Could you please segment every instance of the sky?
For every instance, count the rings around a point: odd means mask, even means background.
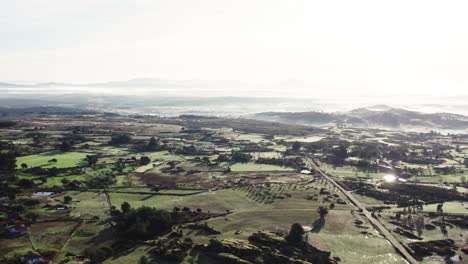
[[[257,0],[147,0],[0,0],[0,82],[64,82],[83,83],[112,81],[146,77],[173,80],[239,80],[253,82],[264,82],[293,80],[304,81],[308,86],[340,92],[358,90],[398,93],[422,93],[455,95],[468,92],[468,1],[399,0],[387,1],[337,0],[333,1]]]

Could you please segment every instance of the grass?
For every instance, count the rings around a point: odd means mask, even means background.
[[[468,179],[468,175],[464,174],[448,175],[444,175],[440,174],[442,175],[424,176],[412,177],[411,180],[419,182],[438,183],[442,180],[442,182],[453,183],[461,183],[461,176],[464,175],[466,179]]]
[[[266,164],[259,164],[251,162],[247,163],[236,163],[230,166],[231,170],[231,171],[235,172],[256,171],[293,171],[293,169],[292,168],[274,165]]]
[[[128,186],[128,184],[129,184],[127,175],[120,175],[115,177],[116,181],[115,185],[113,186],[120,187]]]
[[[205,190],[199,189],[174,189],[160,190],[157,192],[153,191],[151,188],[145,187],[125,187],[123,188],[114,188],[109,191],[111,192],[120,193],[124,192],[133,193],[139,194],[137,193],[145,193],[155,194],[173,195],[171,194],[178,195],[187,195],[196,194],[201,192]]]
[[[363,177],[372,178],[378,180],[382,180],[384,175],[386,174],[382,173],[369,173],[369,174],[358,171],[352,167],[338,167],[334,168],[330,165],[326,170],[327,173],[334,176],[345,177]]]
[[[0,239],[0,255],[5,257],[9,257],[14,255],[14,254],[22,252],[26,253],[28,251],[32,249],[27,236],[11,239]]]
[[[137,158],[141,157],[142,155],[147,156],[152,160],[150,161],[181,161],[186,160],[181,156],[172,154],[167,151],[161,151],[157,152],[153,152],[145,153],[141,155],[137,155]]]
[[[86,175],[82,174],[84,175],[77,175],[63,176],[47,177],[47,182],[43,183],[38,179],[38,176],[26,175],[19,175],[18,178],[21,179],[35,179],[35,183],[40,185],[38,186],[41,187],[63,186],[62,180],[65,179],[71,181],[75,180],[82,181],[86,180]]]
[[[156,195],[131,194],[123,193],[109,193],[113,205],[119,208],[123,202],[128,202],[133,207],[147,206],[171,210],[175,207],[183,208],[184,207],[188,207],[193,210],[199,208],[205,211],[218,212],[225,212],[227,209],[232,210],[242,210],[258,205],[246,196],[243,192],[232,190],[219,190],[221,191],[207,192],[199,194],[184,196]]]
[[[93,223],[89,222],[83,224],[79,230],[75,234],[66,245],[61,253],[61,260],[66,260],[65,253],[72,253],[76,255],[82,255],[85,249],[98,246],[98,244],[101,239],[96,239],[105,229],[109,227],[108,225],[100,224],[97,222]],[[69,263],[68,261],[64,263]]]
[[[76,146],[74,147],[82,147],[86,145],[93,146],[99,146],[103,144],[102,142],[88,141],[84,142],[74,145]]]
[[[152,248],[151,247],[145,246],[139,246],[135,248],[132,248],[130,251],[120,252],[112,257],[103,262],[103,264],[120,264],[135,263],[139,263],[140,258],[144,255],[149,259],[151,259],[151,257],[148,251]]]
[[[260,230],[269,231],[288,232],[292,223],[299,223],[302,225],[311,225],[317,217],[316,209],[306,209],[278,210],[264,209],[256,208],[258,209],[238,212],[231,214],[224,218],[217,218],[207,221],[210,226],[214,227],[214,229],[223,233],[221,236],[225,238],[233,236],[235,231],[241,231],[240,238],[247,238],[250,234]]]
[[[33,224],[29,229],[31,238],[34,248],[51,249],[61,249],[62,247],[77,224],[77,222],[67,221],[60,222],[49,222]]]
[[[468,203],[458,202],[445,202],[442,208],[444,212],[444,213],[463,214],[468,214]],[[437,204],[430,204],[424,206],[423,210],[427,212],[437,212]]]
[[[84,159],[87,157],[85,156],[91,153],[75,152],[66,152],[52,151],[39,154],[19,157],[17,159],[17,168],[21,168],[21,164],[24,163],[28,165],[28,167],[37,167],[50,168],[54,167],[61,168],[67,168],[81,166],[88,164]],[[57,162],[53,163],[49,163],[48,161],[56,158]]]
[[[73,191],[62,194],[58,199],[63,200],[63,197],[68,195],[68,196],[72,197],[72,201],[70,204],[71,209],[70,216],[77,217],[85,219],[97,216],[101,219],[107,217],[109,211],[109,207],[103,193],[87,192],[77,192]]]
[[[385,239],[380,236],[377,231],[370,227],[370,229],[363,229],[355,227],[354,223],[355,217],[348,211],[331,210],[326,217],[325,224],[319,233],[309,233],[309,239],[312,244],[323,250],[331,251],[333,255],[340,257],[342,263],[405,263],[403,259],[398,255]],[[367,235],[360,232],[365,230],[369,233]]]

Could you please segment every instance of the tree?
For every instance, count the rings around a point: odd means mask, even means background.
[[[43,140],[46,136],[45,134],[39,133],[35,133],[29,136],[33,137],[32,138],[33,144],[37,146],[41,144],[42,142],[42,138]]]
[[[39,217],[40,216],[36,213],[32,212],[28,212],[25,216],[25,218],[29,220],[31,222],[36,222]]]
[[[127,202],[123,202],[121,205],[121,209],[123,214],[128,214],[126,213],[130,212],[131,207],[129,203]]]
[[[334,149],[333,148],[331,162],[334,167],[343,165],[344,162],[348,156],[348,154],[346,146],[342,145],[341,145]]]
[[[142,156],[140,159],[140,165],[146,165],[150,163],[151,162],[150,158],[146,156]]]
[[[140,257],[138,264],[148,264],[149,262],[147,257],[143,255],[143,256]]]
[[[156,236],[161,235],[171,230],[173,223],[172,214],[168,211],[144,206],[136,209],[133,208],[129,208],[127,213],[124,214],[114,213],[115,226],[118,232],[117,232],[122,238],[127,239],[145,240],[153,238]]]
[[[34,181],[27,179],[20,179],[17,184],[19,184],[17,185],[26,189],[31,188],[34,186]]]
[[[59,171],[57,167],[51,167],[53,168],[49,168],[47,171],[48,175],[52,177],[54,177],[58,175]]]
[[[299,243],[303,241],[303,237],[304,231],[301,225],[297,223],[295,223],[291,226],[289,234],[286,237],[286,241],[290,242],[291,243]]]
[[[60,146],[60,150],[64,152],[67,152],[72,150],[72,144],[68,141],[63,141]]]
[[[292,145],[292,150],[296,152],[300,150],[301,146],[301,143],[297,141],[295,141]]]
[[[96,155],[86,155],[86,160],[88,163],[88,165],[92,167],[93,166],[97,163],[98,159],[98,156]]]
[[[125,134],[113,134],[109,143],[112,145],[117,145],[126,144],[130,143],[131,139],[131,137],[129,135]]]
[[[460,175],[460,180],[462,184],[466,183],[466,177],[467,176],[463,175],[461,177]]]
[[[423,234],[424,222],[424,218],[423,214],[418,214],[418,216],[416,220],[416,230],[418,234],[418,236],[421,236]]]
[[[65,196],[64,199],[64,203],[68,204],[69,203],[71,202],[73,198],[69,196]]]
[[[146,147],[146,150],[149,151],[155,151],[159,149],[159,145],[158,141],[154,136],[152,137],[151,137]]]
[[[22,202],[26,207],[31,208],[38,206],[41,203],[38,200],[34,199],[23,199]]]
[[[241,152],[239,151],[233,151],[232,154],[232,161],[237,162],[246,163],[250,161],[252,157],[250,154]]]
[[[25,163],[22,163],[21,166],[22,169],[27,169],[28,167],[29,166]]]
[[[325,216],[326,215],[328,214],[328,209],[325,207],[321,206],[317,208],[317,212],[319,213],[321,219],[322,217],[322,220]]]
[[[64,177],[61,181],[61,183],[64,185],[68,185],[66,184],[70,183],[70,180],[65,178]]]
[[[4,152],[0,151],[0,178],[9,178],[14,177],[16,168],[16,155],[12,152]]]
[[[106,259],[113,255],[113,249],[109,247],[104,246],[102,247],[94,247],[86,248],[84,251],[84,255],[89,258],[90,258],[93,263],[101,263]]]

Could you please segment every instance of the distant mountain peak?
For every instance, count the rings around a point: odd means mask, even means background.
[[[372,111],[388,111],[394,109],[394,108],[388,105],[384,104],[376,104],[378,105],[374,105],[366,107],[365,108]]]

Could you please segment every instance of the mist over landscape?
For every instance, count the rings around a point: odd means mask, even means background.
[[[452,113],[468,115],[467,95],[461,91],[457,96],[430,94],[420,94],[416,95],[410,91],[406,94],[394,94],[384,91],[377,91],[370,92],[361,90],[329,89],[301,81],[267,82],[215,81],[171,81],[147,78],[127,81],[90,84],[67,84],[55,83],[21,84],[1,83],[2,94],[0,96],[4,106],[15,106],[16,101],[27,102],[31,106],[77,106],[97,109],[112,106],[114,110],[129,113],[171,115],[190,112],[212,115],[231,115],[238,116],[268,111],[289,112],[319,111],[330,112],[348,111],[363,107],[371,107],[375,105],[387,105],[392,107],[427,113]]]
[[[468,2],[461,0],[448,1],[434,0],[355,1],[211,0],[0,0],[0,264],[440,264],[468,263]]]

